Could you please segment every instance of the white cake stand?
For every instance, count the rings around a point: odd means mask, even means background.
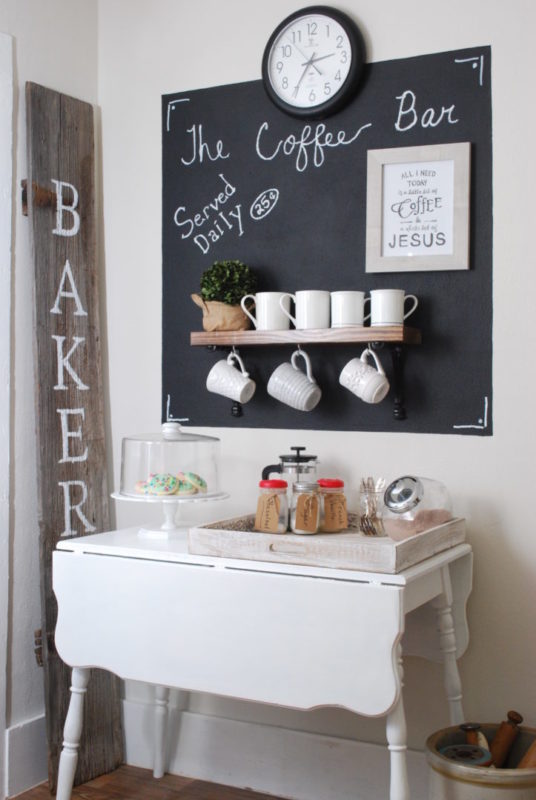
[[[115,492],[110,495],[116,500],[141,503],[162,504],[164,520],[160,528],[140,528],[137,535],[141,538],[162,539],[172,538],[186,529],[177,524],[178,513],[182,504],[202,503],[227,499],[230,495],[224,492],[202,493],[180,497],[175,495],[165,497],[154,495],[132,495],[120,492]]]

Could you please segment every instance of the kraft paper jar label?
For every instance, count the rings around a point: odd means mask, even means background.
[[[259,497],[257,507],[255,522],[255,530],[263,532],[277,533],[279,529],[280,501],[280,497],[276,494],[264,494]]]
[[[315,533],[318,528],[319,500],[317,496],[312,494],[302,494],[297,497],[296,506],[296,515],[294,529],[311,533]]]
[[[341,531],[347,529],[348,525],[346,496],[343,494],[326,494],[324,497],[324,517],[322,530],[329,532]]]

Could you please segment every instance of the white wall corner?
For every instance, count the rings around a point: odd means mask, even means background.
[[[389,795],[389,755],[387,747],[341,738],[196,713],[170,708],[168,723],[168,746],[167,770],[171,773],[300,800],[325,800],[330,797],[339,800],[385,800]],[[125,735],[125,759],[128,764],[150,769],[153,765],[153,707],[148,703],[134,702],[127,699],[123,701],[123,719]],[[408,750],[407,758],[411,798],[427,797],[427,770],[425,753]]]
[[[9,604],[8,600],[9,582],[9,518],[10,394],[10,349],[11,261],[12,185],[13,159],[12,149],[13,139],[13,41],[11,36],[0,32],[0,731],[3,740],[7,723],[6,714],[7,680],[7,639]],[[5,747],[0,747],[0,799],[5,798],[6,768]]]
[[[6,779],[5,784],[7,797],[13,797],[48,779],[47,755],[47,746],[45,716],[42,715],[6,729]]]

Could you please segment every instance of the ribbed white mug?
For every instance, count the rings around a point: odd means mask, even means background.
[[[267,387],[268,394],[283,403],[297,410],[310,411],[317,405],[321,398],[322,393],[312,374],[311,364],[308,355],[302,350],[296,350],[291,357],[291,361],[279,365],[270,376]],[[306,372],[302,372],[296,364],[297,357],[301,357],[305,360]]]

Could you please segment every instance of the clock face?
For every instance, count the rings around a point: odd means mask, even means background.
[[[266,88],[271,98],[280,108],[298,116],[318,116],[336,111],[354,91],[361,73],[364,49],[358,29],[345,15],[332,9],[325,9],[331,13],[324,13],[324,7],[313,7],[291,15],[277,28],[268,43],[263,60],[263,76]]]

